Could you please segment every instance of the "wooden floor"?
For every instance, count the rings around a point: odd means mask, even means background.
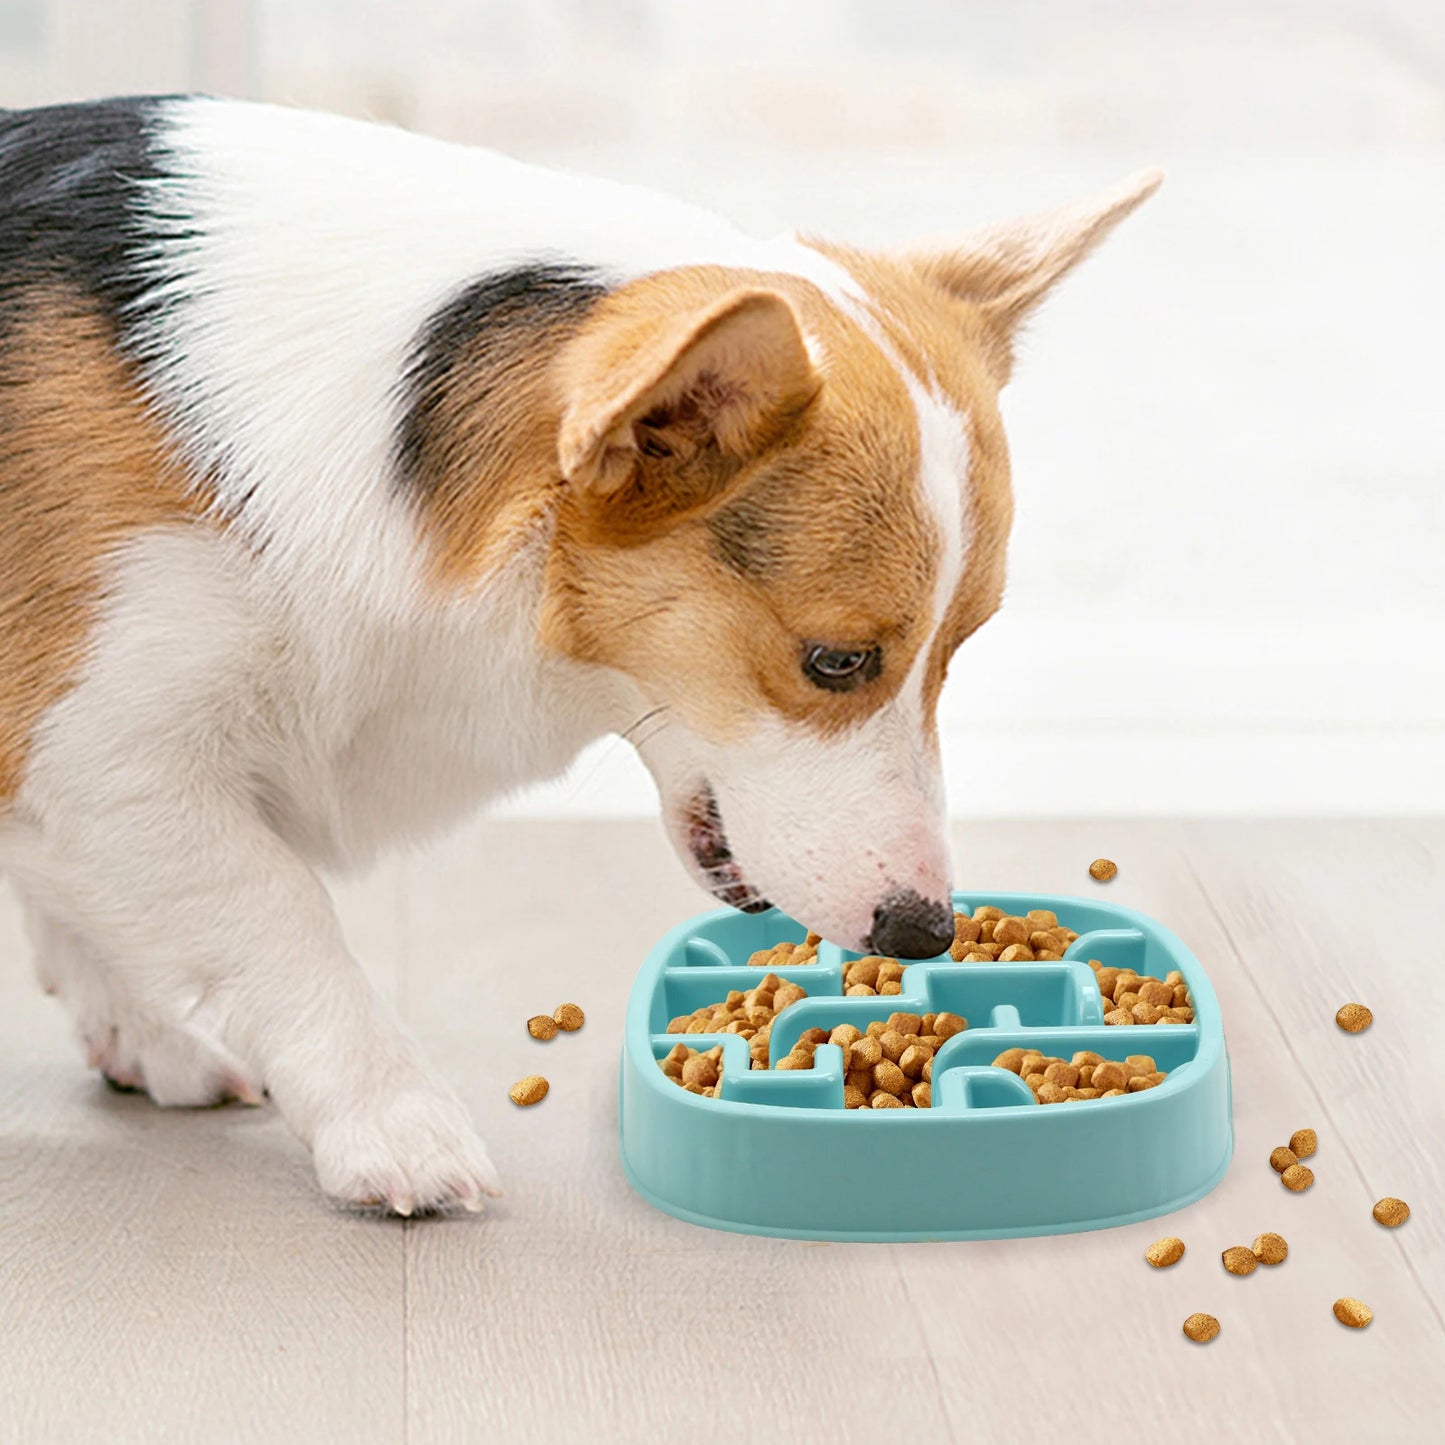
[[[1122,868],[1107,896],[1159,916],[1195,948],[1222,998],[1234,1071],[1237,1153],[1226,1180],[1207,1199],[1165,1220],[1088,1235],[978,1244],[818,1246],[705,1232],[656,1213],[631,1194],[618,1166],[614,1106],[619,1032],[629,980],[656,935],[702,905],[652,824],[490,823],[341,892],[352,943],[474,1109],[504,1175],[507,1197],[485,1218],[404,1222],[346,1217],[318,1198],[304,1154],[269,1109],[171,1112],[108,1091],[83,1070],[60,1008],[37,991],[9,895],[0,916],[0,1441],[368,1442],[717,1441],[1191,1442],[1437,1440],[1445,1391],[1445,1085],[1439,1064],[1445,997],[1445,823],[976,825],[959,831],[957,875],[974,888],[1091,892],[1086,862],[1106,853]],[[1320,1133],[1314,1190],[1287,1195],[1266,1163],[1270,1148],[1306,1124]],[[1218,1253],[1267,1229],[1289,1238],[1287,1264],[1240,1279],[1221,1270]],[[543,1046],[526,1038],[520,1021],[567,999],[585,1006],[587,1028]],[[508,1104],[506,1085],[537,1069],[553,1081],[545,1104],[524,1112]],[[1155,1273],[1141,1259],[1146,1244],[1168,1232],[1188,1242],[1181,1265]],[[1338,1326],[1330,1306],[1342,1294],[1364,1298],[1377,1318],[1364,1333]],[[1369,1003],[1377,1022],[1356,1038],[1336,1030],[1332,1013],[1349,998]],[[1219,1316],[1223,1333],[1204,1349],[1182,1339],[1181,1320],[1200,1309]],[[1396,1233],[1371,1221],[1374,1199],[1403,1196],[1415,1213]]]

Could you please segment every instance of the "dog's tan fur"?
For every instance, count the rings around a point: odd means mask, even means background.
[[[0,639],[0,811],[12,800],[23,778],[31,736],[38,720],[66,691],[84,658],[87,636],[101,599],[106,558],[129,536],[153,526],[194,519],[204,512],[207,499],[168,464],[165,437],[143,406],[127,366],[116,351],[110,327],[87,300],[59,286],[33,292],[7,325],[0,361]]]
[[[560,507],[544,617],[544,639],[573,657],[623,670],[677,699],[713,737],[727,736],[765,708],[833,734],[894,697],[930,628],[932,528],[918,492],[919,436],[904,380],[867,335],[812,284],[789,276],[702,266],[637,282],[603,303],[561,368],[560,381],[574,408],[563,428],[564,466],[572,436],[572,476]],[[870,687],[830,695],[809,684],[799,666],[799,640],[883,645],[885,671]],[[708,366],[699,366],[689,347],[731,306],[735,332]],[[607,384],[640,373],[651,383],[617,401]],[[800,326],[821,349],[815,368],[803,345]]]

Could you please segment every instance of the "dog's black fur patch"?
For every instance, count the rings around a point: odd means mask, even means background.
[[[136,321],[155,278],[151,267],[154,236],[142,206],[144,185],[161,177],[154,138],[163,97],[140,97],[0,112],[0,326],[11,305],[35,287],[61,282],[95,299],[122,335]]]
[[[504,391],[509,369],[534,366],[537,345],[555,345],[571,334],[609,287],[601,271],[563,262],[539,262],[485,275],[468,284],[430,318],[414,342],[402,377],[405,408],[396,439],[396,475],[402,487],[423,492],[434,486],[439,472],[427,464],[436,415],[444,405],[460,368],[465,367],[470,404],[484,407],[490,395]]]

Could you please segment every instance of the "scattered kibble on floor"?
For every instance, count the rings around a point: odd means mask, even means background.
[[[1106,858],[1098,858],[1089,865],[1088,872],[1096,881],[1105,882],[1113,879],[1118,873],[1117,864]]]
[[[550,1015],[536,1015],[527,1020],[527,1031],[532,1038],[541,1041],[547,1041],[556,1037],[559,1031],[557,1023]]]
[[[1353,1329],[1361,1329],[1369,1325],[1373,1318],[1373,1311],[1356,1297],[1342,1297],[1334,1302],[1333,1311],[1336,1318],[1343,1324]]]
[[[1175,1264],[1182,1258],[1185,1252],[1185,1243],[1177,1237],[1165,1237],[1151,1244],[1145,1252],[1145,1258],[1150,1265],[1156,1268],[1166,1268]]]
[[[1408,1204],[1398,1198],[1386,1197],[1378,1201],[1374,1206],[1372,1211],[1374,1219],[1380,1224],[1390,1228],[1397,1228],[1409,1219],[1411,1213]]]
[[[1267,1232],[1256,1237],[1252,1247],[1253,1254],[1260,1263],[1272,1266],[1284,1262],[1288,1254],[1288,1244],[1280,1234]]]
[[[1289,1147],[1279,1146],[1271,1151],[1269,1162],[1274,1171],[1281,1174],[1299,1162],[1298,1157]]]
[[[1183,1332],[1190,1340],[1199,1343],[1208,1343],[1217,1337],[1220,1332],[1220,1323],[1214,1316],[1203,1313],[1194,1313],[1187,1318],[1182,1326]]]
[[[1235,1246],[1222,1251],[1221,1259],[1225,1270],[1234,1275],[1244,1276],[1252,1273],[1260,1262],[1252,1250],[1241,1246]]]
[[[1297,1160],[1302,1160],[1313,1155],[1317,1151],[1318,1143],[1316,1131],[1310,1128],[1296,1130],[1291,1136],[1288,1147]]]
[[[1352,1002],[1344,1005],[1338,1010],[1335,1017],[1337,1025],[1344,1031],[1352,1034],[1361,1032],[1370,1026],[1374,1017],[1369,1008],[1361,1004]]]
[[[1312,1171],[1307,1166],[1296,1163],[1283,1171],[1281,1175],[1281,1181],[1286,1188],[1292,1192],[1301,1192],[1310,1188],[1315,1181],[1315,1177]]]
[[[546,1097],[550,1086],[546,1078],[539,1075],[529,1075],[515,1083],[509,1091],[509,1096],[515,1104],[526,1107],[537,1104]]]
[[[562,1003],[554,1012],[552,1017],[558,1028],[565,1032],[573,1032],[581,1029],[585,1022],[585,1015],[582,1009],[574,1003]]]

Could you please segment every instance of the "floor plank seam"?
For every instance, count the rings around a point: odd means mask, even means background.
[[[1319,1104],[1319,1108],[1362,1186],[1367,1199],[1374,1193],[1364,1170],[1351,1148],[1346,1133],[1336,1125],[1326,1100],[1295,1048],[1291,1035],[1283,1026],[1265,991],[1254,985],[1254,978],[1226,922],[1187,853],[1180,852],[1184,865],[1209,911],[1220,928],[1227,945],[1240,967],[1241,974],[1254,986],[1259,1003],[1277,1031],[1300,1077],[1306,1079]],[[1407,1272],[1416,1285],[1441,1330],[1445,1335],[1445,1319],[1417,1270],[1408,1250],[1398,1238],[1394,1244]]]
[[[920,1309],[912,1294],[897,1245],[889,1245],[888,1249],[911,1314],[918,1323],[919,1335],[935,1387],[939,1403],[947,1428],[950,1445],[959,1445],[943,1389],[936,1358],[924,1324],[927,1317],[926,1312]]]
[[[412,1221],[404,1219],[402,1223],[401,1240],[401,1346],[402,1350],[401,1371],[402,1439],[403,1445],[410,1445],[410,1360],[411,1342],[409,1288],[410,1253]]]

